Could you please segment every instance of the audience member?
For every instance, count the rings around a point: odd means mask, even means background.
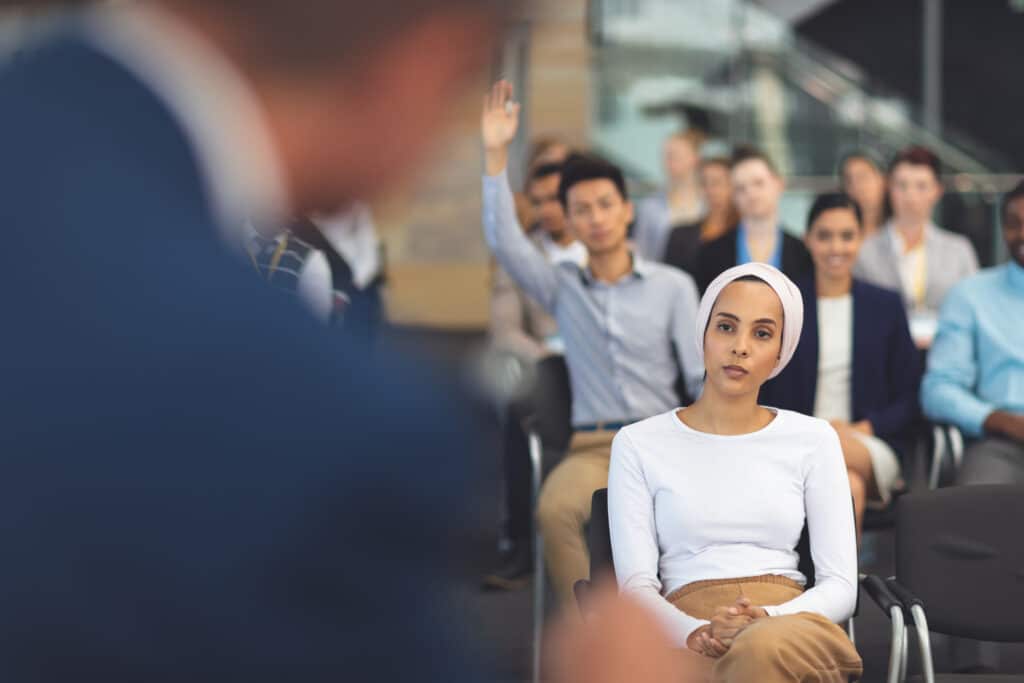
[[[700,249],[697,281],[701,291],[705,290],[712,280],[731,266],[751,262],[762,262],[775,266],[792,278],[798,278],[812,271],[811,261],[803,242],[785,231],[779,220],[779,203],[784,187],[784,181],[770,159],[759,151],[746,147],[736,150],[732,158],[731,177],[735,203],[740,219],[737,228],[707,243]]]
[[[383,258],[383,246],[378,238],[370,206],[364,202],[355,202],[349,208],[329,213],[316,212],[302,224],[305,229],[299,235],[325,253],[329,262],[335,290],[345,292],[349,304],[341,313],[345,327],[374,335],[384,322],[383,292],[385,277],[385,266]]]
[[[881,165],[873,155],[865,150],[858,150],[844,156],[839,166],[840,183],[843,191],[857,202],[861,211],[863,222],[863,234],[865,238],[873,236],[882,226],[886,218],[886,178]]]
[[[156,0],[107,3],[70,18],[0,71],[1,221],[9,254],[1,274],[0,302],[8,324],[0,341],[0,382],[4,562],[0,566],[0,669],[7,680],[36,682],[85,681],[478,681],[464,643],[453,639],[461,619],[446,590],[470,462],[471,430],[426,368],[381,349],[370,355],[358,342],[330,335],[290,300],[259,282],[243,259],[224,247],[224,237],[251,217],[270,222],[386,192],[425,161],[456,98],[490,56],[501,21],[517,2],[469,0],[309,0],[301,6],[282,0]]]
[[[531,475],[527,440],[521,422],[533,412],[529,392],[519,392],[525,394],[515,399],[506,409],[502,425],[502,454],[506,509],[505,534],[510,546],[500,566],[484,578],[485,588],[513,589],[524,586],[533,568],[531,543],[532,529]],[[524,363],[533,364],[549,354],[561,354],[564,349],[554,317],[518,287],[506,271],[499,266],[495,270],[492,289],[490,330],[491,344],[495,349],[514,354]],[[535,168],[527,185],[527,193],[538,219],[538,227],[529,234],[535,248],[551,263],[570,262],[584,268],[587,258],[586,250],[569,228],[558,194],[562,165],[544,164]]]
[[[701,373],[692,332],[697,300],[693,279],[676,269],[646,261],[629,250],[627,228],[633,213],[620,170],[604,161],[586,158],[573,159],[564,166],[558,192],[571,228],[588,251],[586,268],[569,261],[552,265],[534,246],[516,223],[506,171],[508,148],[517,131],[519,105],[511,101],[512,85],[499,81],[485,99],[482,126],[486,171],[483,181],[483,218],[485,239],[498,260],[520,287],[555,316],[564,345],[571,383],[573,436],[568,455],[550,474],[541,492],[536,515],[544,537],[545,560],[560,599],[571,602],[574,582],[589,575],[588,556],[582,528],[589,518],[592,491],[606,486],[611,440],[623,425],[679,404],[674,382],[682,371],[690,395],[700,393]]]
[[[733,202],[729,159],[715,157],[701,162],[700,171],[701,187],[708,210],[701,220],[692,224],[676,226],[670,232],[664,255],[664,262],[688,272],[694,277],[698,276],[697,257],[703,244],[714,240],[734,229],[739,219]]]
[[[609,480],[609,520],[616,577],[623,592],[644,602],[658,616],[676,648],[689,648],[679,660],[679,680],[733,683],[817,680],[827,671],[831,680],[857,679],[863,669],[857,651],[838,624],[852,616],[858,591],[855,528],[848,481],[839,438],[827,422],[786,410],[761,407],[757,401],[761,384],[785,369],[798,345],[803,321],[801,294],[795,285],[773,266],[756,262],[730,268],[713,281],[702,299],[695,326],[706,377],[703,393],[690,407],[667,412],[623,428],[614,439]],[[795,549],[806,521],[817,579],[806,592]]]
[[[673,226],[694,223],[705,214],[706,208],[699,175],[700,149],[705,135],[694,129],[670,136],[664,144],[663,159],[667,185],[661,193],[641,200],[636,204],[636,221],[634,229],[633,240],[637,253],[648,260],[663,261],[669,233]]]
[[[553,136],[543,136],[534,139],[530,146],[526,165],[527,185],[535,170],[541,166],[562,165],[571,154],[571,148],[562,140]],[[527,192],[516,192],[514,196],[518,221],[528,232],[532,232],[537,226],[538,217],[535,212],[534,204],[530,200]]]
[[[1004,237],[1011,261],[1003,265],[987,269],[962,281],[951,289],[943,305],[922,388],[922,402],[925,413],[931,420],[956,425],[973,443],[968,449],[957,482],[963,484],[1024,482],[1024,322],[1024,182],[1005,196],[1001,205]]]
[[[297,236],[293,226],[284,230],[258,229],[249,221],[245,243],[245,250],[253,266],[260,277],[274,288],[299,298],[322,323],[331,322],[336,308],[343,307],[349,299],[342,289],[336,295],[331,270],[326,254]]]
[[[940,228],[932,222],[933,211],[942,194],[940,161],[934,153],[924,147],[910,147],[898,153],[889,166],[888,181],[892,215],[880,231],[865,242],[855,269],[856,276],[872,284],[901,292],[915,342],[921,349],[930,346],[935,330],[938,310],[949,289],[959,281],[977,271],[978,265],[976,254],[967,238]]]
[[[918,412],[918,390],[921,376],[919,355],[911,338],[900,296],[853,278],[852,273],[863,238],[859,205],[846,194],[824,194],[817,197],[809,213],[805,241],[814,262],[814,273],[797,282],[805,304],[801,340],[787,368],[761,388],[761,403],[829,420],[839,436],[854,501],[859,532],[867,500],[888,504],[893,490],[901,486],[901,457],[912,447],[911,429]]]

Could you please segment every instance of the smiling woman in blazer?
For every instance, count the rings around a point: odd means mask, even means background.
[[[814,263],[814,274],[797,282],[805,302],[801,340],[789,366],[761,389],[761,404],[789,409],[829,420],[839,435],[856,508],[858,531],[868,499],[887,503],[893,490],[901,485],[900,455],[910,447],[910,430],[918,412],[918,394],[921,372],[919,355],[913,343],[899,294],[853,278],[852,272],[863,238],[860,208],[849,196],[837,192],[819,196],[810,209],[805,240]]]

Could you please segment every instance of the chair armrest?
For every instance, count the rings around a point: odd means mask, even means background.
[[[903,606],[904,610],[908,617],[911,616],[910,612],[915,605],[924,608],[923,601],[901,584],[894,578],[885,579],[885,586],[889,591]]]
[[[894,578],[885,580],[886,588],[903,603],[906,623],[913,623],[917,634],[923,676],[926,683],[934,683],[935,679],[933,658],[932,654],[929,629],[923,601]]]
[[[899,599],[889,588],[884,580],[875,575],[866,575],[861,580],[861,584],[871,599],[879,606],[886,615],[890,615],[893,607],[898,607],[901,612],[906,612],[905,608],[903,604]]]
[[[892,629],[887,683],[899,683],[905,678],[907,649],[905,621],[905,608],[898,598],[891,592],[885,582],[880,577],[873,575],[868,575],[861,578],[861,584],[870,597],[882,610],[890,620]]]

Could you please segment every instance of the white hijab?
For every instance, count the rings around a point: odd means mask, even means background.
[[[784,315],[780,358],[769,378],[773,378],[781,372],[792,358],[797,347],[803,325],[803,301],[799,289],[788,277],[775,267],[763,263],[752,262],[728,268],[712,281],[701,300],[696,318],[696,341],[698,353],[702,364],[704,359],[704,338],[713,307],[723,289],[737,279],[747,276],[754,276],[761,279],[771,287],[781,301]]]

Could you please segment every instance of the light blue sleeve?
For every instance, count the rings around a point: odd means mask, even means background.
[[[958,285],[950,291],[941,309],[937,333],[928,355],[927,370],[922,383],[921,396],[923,412],[933,421],[953,424],[970,436],[980,436],[983,431],[983,421],[996,408],[978,398],[975,392],[978,378],[977,351],[975,339],[978,322],[969,295],[970,281]]]
[[[517,220],[513,196],[506,171],[500,174],[495,176],[485,175],[483,179],[483,227],[485,240],[499,263],[521,289],[553,314],[558,291],[557,276],[555,269],[530,241]]]

